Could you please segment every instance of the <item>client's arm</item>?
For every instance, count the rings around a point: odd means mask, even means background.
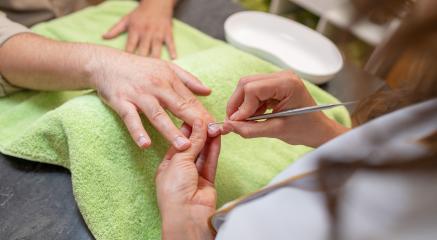
[[[310,113],[292,117],[271,119],[263,122],[249,122],[243,121],[251,116],[264,113],[268,109],[273,109],[274,112],[289,109],[315,105],[315,102],[307,90],[302,80],[291,71],[283,71],[277,73],[256,75],[242,78],[228,103],[227,110],[227,119],[223,127],[223,133],[234,132],[246,138],[263,137],[270,137],[280,139],[290,144],[317,147],[335,137],[349,130],[320,112]]]
[[[102,36],[106,39],[112,39],[124,32],[128,32],[128,39],[125,48],[126,51],[132,53],[136,52],[142,56],[148,56],[160,58],[162,46],[165,44],[173,60],[177,57],[176,50],[173,38],[172,25],[173,10],[178,0],[141,0],[139,6],[130,13],[124,17],[117,23],[106,33]]]
[[[207,138],[206,130],[207,126],[205,122],[199,120],[194,123],[191,135],[190,129],[185,125],[182,130],[190,139],[192,143],[191,147],[185,151],[176,153],[174,149],[170,149],[164,158],[158,169],[156,180],[158,205],[160,210],[162,222],[162,236],[164,240],[204,240],[213,239],[213,236],[208,226],[208,219],[215,211],[217,197],[214,182],[220,149],[220,137],[212,138]]]
[[[141,122],[139,112],[143,112],[151,122],[177,149],[182,150],[190,147],[190,142],[171,121],[164,109],[168,109],[187,123],[192,124],[196,118],[202,117],[204,121],[212,121],[212,118],[204,107],[196,98],[191,91],[198,94],[207,95],[211,92],[195,77],[174,64],[160,60],[136,56],[114,49],[95,45],[70,43],[55,41],[30,33],[22,33],[12,37],[0,46],[0,72],[11,84],[19,87],[38,90],[66,90],[91,88],[96,89],[105,102],[117,112],[125,123],[132,137],[140,147],[146,147],[150,145],[151,141]]]

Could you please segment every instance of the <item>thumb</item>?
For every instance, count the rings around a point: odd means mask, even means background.
[[[127,27],[127,19],[128,18],[124,17],[109,30],[103,36],[104,39],[111,39],[116,37],[121,34],[121,33],[126,31]]]
[[[186,71],[180,67],[174,64],[171,64],[172,69],[174,70],[176,74],[190,90],[194,93],[199,95],[206,96],[210,94],[211,93],[211,89],[203,84],[199,79],[190,73]]]
[[[223,131],[228,132],[233,132],[245,138],[268,137],[275,137],[275,130],[278,126],[278,119],[273,119],[260,122],[250,121],[251,122],[245,121],[225,121],[223,127]]]
[[[204,147],[207,137],[207,127],[206,123],[199,119],[196,119],[193,124],[192,131],[190,138],[191,145],[190,148],[180,154],[183,154],[188,155],[188,159],[192,160],[194,162]],[[181,159],[185,159],[187,158],[183,158]]]

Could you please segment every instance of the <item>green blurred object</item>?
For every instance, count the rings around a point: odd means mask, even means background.
[[[271,0],[239,0],[239,1],[243,7],[250,10],[263,11],[268,12]]]

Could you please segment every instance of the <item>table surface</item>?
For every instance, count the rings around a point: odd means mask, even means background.
[[[45,164],[31,162],[7,156],[0,154],[0,239],[10,240],[21,239],[32,239],[36,240],[43,239],[78,239],[85,240],[93,238],[81,216],[73,196],[70,175],[68,171],[62,168]],[[243,9],[229,0],[185,0],[180,3],[175,13],[177,18],[218,39],[224,39],[223,23],[228,16]],[[371,77],[363,75],[362,71],[350,64],[346,64],[345,68],[338,75],[335,79],[322,87],[343,101],[357,99],[372,90],[367,88]]]

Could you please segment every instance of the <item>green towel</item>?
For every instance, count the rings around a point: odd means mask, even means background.
[[[138,149],[117,115],[109,108],[91,91],[53,92],[43,92],[25,91],[0,100],[0,151],[5,154],[30,160],[59,165],[69,169],[71,173],[74,194],[80,210],[89,228],[96,239],[159,239],[161,235],[159,212],[156,203],[154,180],[155,170],[168,147],[167,143],[153,127],[144,119],[144,124],[154,143],[152,148],[145,150]],[[196,75],[214,90],[212,96],[200,98],[209,111],[218,119],[224,119],[226,102],[240,77],[252,74],[278,71],[278,68],[251,55],[242,52],[220,41],[213,39],[182,23],[175,21],[174,26],[177,49],[180,57],[176,63]],[[220,206],[227,202],[264,186],[269,180],[297,158],[312,149],[302,146],[290,146],[277,140],[269,139],[259,139],[245,140],[236,135],[231,134],[223,138],[223,146],[217,176],[218,202]],[[99,37],[117,20],[136,6],[134,2],[111,1],[65,17],[35,26],[33,30],[38,33],[59,40],[96,43],[123,49],[126,36],[122,36],[114,40],[104,41]],[[308,88],[318,103],[331,103],[337,100],[314,85],[307,83]],[[348,113],[343,107],[327,111],[327,115],[345,125],[350,125]]]

